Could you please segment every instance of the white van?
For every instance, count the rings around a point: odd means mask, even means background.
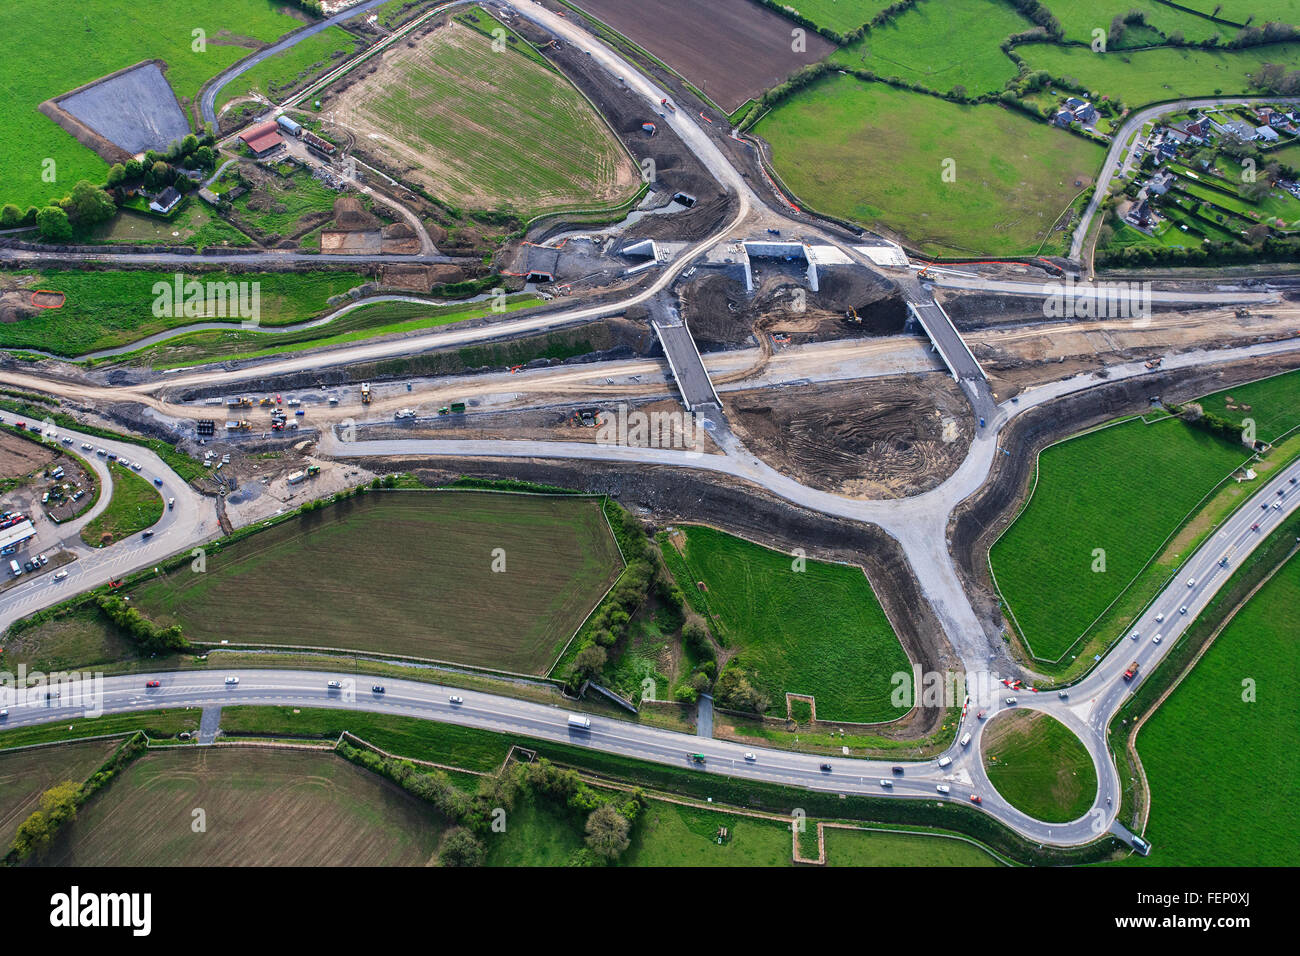
[[[952,762],[950,757],[946,756],[941,756],[938,760],[938,766],[942,768],[949,766]]]
[[[11,575],[18,578],[22,573],[22,568],[16,560],[11,560],[9,564]]]
[[[568,718],[568,725],[570,729],[577,730],[590,730],[591,722],[588,717],[570,714]]]
[[[964,747],[968,746],[971,740],[971,733],[967,731],[960,740],[960,745]]]

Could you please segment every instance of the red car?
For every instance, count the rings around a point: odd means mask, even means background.
[[[146,688],[156,688],[160,687],[160,681],[156,680],[151,680],[146,683]]]
[[[1257,522],[1251,526],[1251,530],[1254,531],[1258,531],[1260,526]]]
[[[977,804],[981,804],[982,800],[980,796],[976,794],[972,794],[970,797],[971,802]]]

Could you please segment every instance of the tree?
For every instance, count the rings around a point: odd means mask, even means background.
[[[58,241],[65,240],[71,237],[73,232],[67,213],[60,207],[51,205],[39,210],[36,217],[36,222],[41,238],[48,241]]]
[[[81,785],[73,781],[65,781],[46,790],[40,797],[38,809],[19,825],[13,844],[14,851],[21,859],[44,848],[63,824],[75,818],[78,798],[81,792]]]
[[[126,178],[126,170],[123,164],[118,163],[112,165],[108,172],[106,180],[106,186],[113,187],[120,185]]]
[[[0,226],[7,228],[11,228],[16,227],[21,224],[23,216],[21,210],[14,203],[7,203],[0,210]]]
[[[187,156],[193,154],[199,145],[198,138],[192,133],[185,136],[181,141],[180,150],[182,154]]]
[[[607,661],[607,654],[604,648],[596,645],[591,645],[582,649],[576,656],[574,660],[575,677],[580,681],[602,671]]]
[[[145,186],[150,189],[157,189],[170,184],[171,169],[164,161],[156,161],[149,168],[145,176]]]
[[[631,822],[610,803],[598,807],[589,815],[585,827],[585,844],[594,853],[605,860],[612,861],[618,858],[630,845]]]
[[[467,828],[459,827],[448,834],[443,843],[438,861],[444,866],[453,867],[477,867],[483,864],[485,856],[484,846]]]
[[[104,190],[85,180],[80,180],[74,187],[71,194],[71,218],[83,225],[91,225],[111,219],[116,214],[116,207],[111,198]]]
[[[125,178],[128,180],[139,180],[144,174],[144,166],[139,160],[131,159],[124,166]]]

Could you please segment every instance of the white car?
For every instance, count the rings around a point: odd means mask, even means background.
[[[337,680],[329,680],[326,686],[330,689],[341,689],[342,685],[341,681]]]
[[[239,682],[239,678],[235,676],[230,676],[225,679],[225,684],[229,686],[237,685]]]
[[[1140,632],[1135,630],[1131,635],[1131,639],[1135,641],[1140,638]]]
[[[1187,581],[1187,587],[1192,588],[1195,586],[1196,580],[1195,578],[1189,578]]]
[[[751,752],[746,752],[744,755],[744,759],[749,762],[756,762],[756,755]]]
[[[59,570],[54,574],[53,579],[55,581],[60,581],[68,577],[69,572],[65,570]]]
[[[1015,705],[1018,699],[1014,697],[1006,697],[1006,705]]]
[[[1153,643],[1158,645],[1161,641],[1163,635],[1157,634],[1153,639]]]
[[[941,794],[948,794],[950,791],[950,787],[944,784],[940,784],[936,786],[937,792]]]
[[[1162,613],[1158,613],[1155,619],[1157,623],[1162,623],[1166,616]]]
[[[463,698],[458,695],[453,695],[449,697],[450,704],[457,705],[463,704]]]
[[[0,719],[7,719],[9,713],[7,708],[3,709],[0,709]]]
[[[893,785],[892,780],[883,778],[878,782],[882,788],[892,789]]]
[[[1188,609],[1187,606],[1182,606],[1180,609],[1180,614],[1186,615],[1188,613]]]
[[[140,471],[142,466],[140,462],[136,461],[131,464],[131,468],[136,471]]]
[[[93,446],[89,443],[85,443],[83,442],[80,446],[82,450],[93,450]]]

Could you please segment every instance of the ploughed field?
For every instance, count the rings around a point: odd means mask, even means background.
[[[180,623],[191,641],[324,647],[433,659],[525,673],[543,673],[622,569],[621,558],[597,500],[471,492],[414,492],[374,493],[312,512],[208,553],[205,573],[194,573],[187,566],[132,590],[132,602],[147,616],[163,624]]]
[[[579,0],[577,5],[682,75],[728,113],[782,82],[801,67],[823,60],[835,47],[818,34],[805,30],[803,51],[795,51],[792,31],[796,26],[779,15],[748,0],[658,0],[652,3],[630,3],[625,0]]]

